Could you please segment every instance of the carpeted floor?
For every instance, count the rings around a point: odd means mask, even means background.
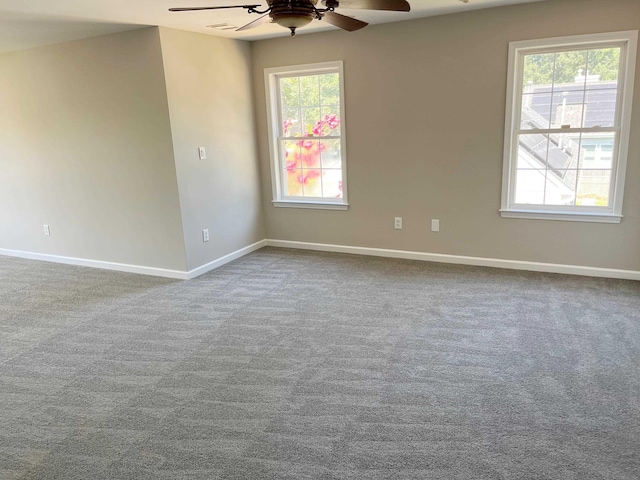
[[[0,256],[0,480],[203,479],[416,479],[637,480],[640,476],[640,283],[269,248],[263,249],[194,280],[185,282],[18,259]]]

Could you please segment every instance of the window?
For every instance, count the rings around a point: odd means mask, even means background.
[[[632,31],[510,43],[506,121],[504,170],[501,213],[503,217],[513,217],[619,223],[622,216],[622,201],[631,112],[637,41],[637,31]]]
[[[293,67],[265,69],[273,192],[273,202],[275,206],[337,209],[347,209],[346,168],[345,151],[343,84],[342,61]]]

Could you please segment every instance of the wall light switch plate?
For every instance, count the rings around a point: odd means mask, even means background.
[[[199,147],[198,151],[200,160],[202,160],[206,159],[206,154],[205,147]]]
[[[208,229],[204,229],[203,228],[202,233],[203,242],[208,242],[209,240],[209,231]]]
[[[50,236],[50,229],[49,225],[44,225],[44,235],[46,236]]]
[[[439,220],[437,219],[432,219],[431,222],[431,231],[434,232],[439,232],[440,227]]]

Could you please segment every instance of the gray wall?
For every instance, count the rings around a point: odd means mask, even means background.
[[[186,263],[159,35],[157,29],[144,29],[0,55],[0,248],[180,270],[185,270]],[[43,224],[51,225],[51,237],[44,237]]]
[[[640,2],[635,0],[558,0],[475,11],[376,26],[353,33],[337,31],[260,41],[252,44],[256,113],[267,236],[276,239],[363,246],[495,258],[640,270],[640,71],[636,75],[633,122],[622,221],[620,225],[501,218],[499,214],[501,190],[508,42],[519,40],[640,28]],[[268,67],[318,62],[344,59],[346,98],[349,208],[348,212],[276,208],[272,206],[263,70]],[[441,219],[441,232],[429,232],[431,218]],[[393,216],[404,217],[404,230],[393,230]]]
[[[250,47],[248,43],[170,29],[161,28],[160,33],[166,78],[169,107],[188,267],[190,270],[265,238],[255,137],[251,83]],[[198,146],[206,147],[207,160],[199,160]],[[210,241],[203,244],[202,231],[209,228]]]
[[[264,238],[387,248],[462,255],[640,270],[640,71],[636,77],[633,124],[622,223],[618,225],[509,219],[499,217],[508,41],[640,28],[640,1],[556,0],[369,27],[353,34],[337,31],[247,43],[165,29],[145,29],[0,55],[0,248],[180,270],[193,269]],[[263,76],[263,68],[342,59],[345,63],[348,164],[350,209],[346,212],[272,208]],[[441,219],[441,233],[429,232],[429,219]],[[393,230],[393,216],[404,216],[404,230]],[[208,160],[198,160],[197,146],[207,147]],[[201,229],[210,229],[210,243],[201,242]],[[52,237],[43,236],[42,224],[51,225]]]

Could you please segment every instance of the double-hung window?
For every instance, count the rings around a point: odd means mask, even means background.
[[[517,42],[510,43],[503,186],[501,214],[505,217],[515,217],[619,223],[622,216],[622,201],[630,126],[637,41],[637,31],[632,31]]]
[[[344,122],[343,77],[342,62],[328,62],[328,63],[265,69],[265,77],[274,205],[313,208],[344,209],[348,208],[347,197]]]

